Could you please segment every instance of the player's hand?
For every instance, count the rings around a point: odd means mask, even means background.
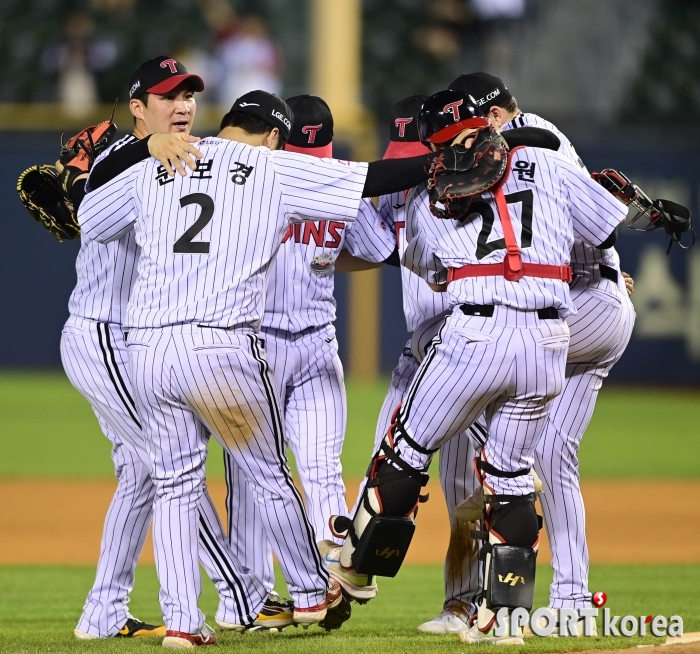
[[[468,149],[474,143],[474,138],[477,132],[477,129],[465,129],[457,135],[451,144],[452,146],[457,145],[461,145]]]
[[[622,272],[623,277],[625,282],[625,286],[629,297],[634,293],[634,279],[628,273]]]
[[[54,165],[59,175],[63,172],[64,166],[61,162],[60,160],[57,160]]]
[[[153,134],[148,141],[149,154],[162,164],[169,175],[174,177],[176,169],[182,176],[186,175],[186,166],[192,170],[196,168],[195,158],[201,159],[203,154],[191,144],[201,139],[195,136],[178,133],[171,134]]]

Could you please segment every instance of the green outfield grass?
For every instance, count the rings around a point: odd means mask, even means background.
[[[328,634],[317,628],[306,630],[290,628],[280,634],[223,634],[220,641],[224,647],[244,651],[326,654],[330,651],[353,653],[411,653],[463,651],[464,647],[455,637],[419,636],[414,627],[438,613],[441,608],[441,569],[436,566],[406,566],[396,579],[381,579],[378,598],[365,606],[353,605],[353,618],[339,631]],[[71,633],[95,571],[88,567],[18,567],[0,567],[0,652],[121,652],[150,650],[160,644],[120,640],[76,642]],[[686,632],[700,629],[700,595],[696,591],[700,581],[700,565],[673,566],[592,566],[590,587],[606,591],[612,613],[620,615],[682,615]],[[615,648],[654,642],[653,638],[601,638],[597,639],[528,639],[526,646],[507,650],[517,652],[549,652],[599,648]],[[131,607],[133,614],[145,620],[158,622],[160,614],[157,598],[157,580],[153,566],[139,566]],[[216,596],[212,585],[206,581],[200,605],[212,625],[216,606]],[[537,606],[546,601],[548,568],[539,572],[536,597]],[[497,651],[495,647],[478,649],[485,654]]]
[[[630,478],[665,478],[684,479],[700,477],[700,440],[697,436],[700,423],[700,391],[627,389],[603,388],[592,423],[583,442],[580,454],[582,475],[587,477]],[[89,405],[72,387],[62,373],[25,373],[1,372],[0,377],[0,476],[106,477],[112,474],[108,442],[102,435]],[[345,475],[357,478],[364,474],[370,456],[377,416],[389,381],[385,379],[373,384],[359,383],[351,380],[347,383],[349,410],[348,431],[343,454]],[[213,442],[208,467],[209,477],[221,477],[223,469],[220,448]]]

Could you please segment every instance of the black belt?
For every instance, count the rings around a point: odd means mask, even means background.
[[[463,313],[468,316],[492,317],[494,313],[495,307],[494,305],[480,305],[464,304],[459,306]],[[547,308],[535,310],[539,318],[544,320],[549,319],[559,319],[559,312],[553,307],[547,307]]]
[[[599,268],[600,276],[609,280],[617,284],[618,282],[618,271],[615,269],[606,265],[599,264]]]

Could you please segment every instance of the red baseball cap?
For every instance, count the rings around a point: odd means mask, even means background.
[[[167,94],[186,80],[191,80],[192,91],[199,92],[204,91],[204,81],[197,75],[188,73],[184,65],[174,59],[164,55],[143,62],[134,73],[129,82],[129,99],[140,98],[147,93],[161,94]]]

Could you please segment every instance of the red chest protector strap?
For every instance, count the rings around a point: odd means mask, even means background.
[[[507,172],[497,187],[492,190],[502,226],[506,248],[506,255],[503,262],[494,264],[469,264],[459,268],[449,268],[448,273],[448,283],[469,277],[494,276],[502,276],[508,281],[519,281],[523,276],[555,279],[564,281],[568,283],[572,281],[572,270],[570,266],[560,266],[545,264],[524,263],[515,237],[507,204],[503,191],[503,187],[510,173],[513,153],[525,146],[518,146],[509,152],[509,162]]]

